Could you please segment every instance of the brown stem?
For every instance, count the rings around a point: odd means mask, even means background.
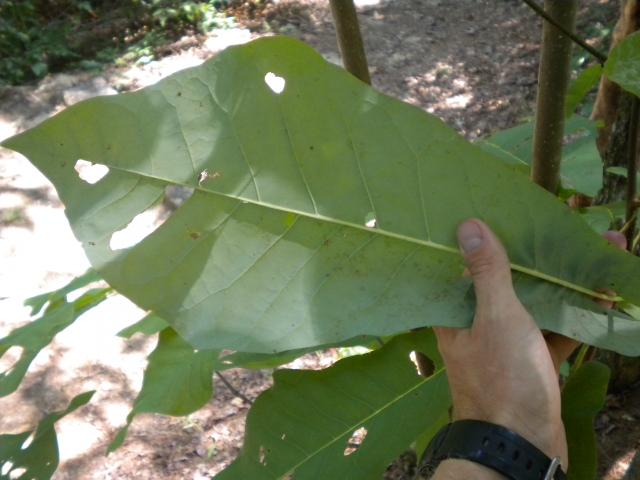
[[[595,57],[602,65],[607,59],[607,55],[597,50],[588,44],[574,33],[573,34],[573,29],[569,30],[550,16],[533,0],[523,0],[535,13],[564,33],[567,36],[575,43]]]
[[[345,69],[353,75],[367,84],[371,84],[371,80],[356,11],[353,0],[330,0],[331,9],[336,29],[337,38]]]
[[[629,135],[627,157],[628,162],[627,167],[626,206],[626,214],[625,218],[629,226],[626,232],[627,242],[629,250],[633,253],[633,245],[635,234],[637,205],[636,200],[636,188],[638,161],[637,157],[639,117],[640,113],[639,102],[638,96],[632,99],[631,114],[628,133]]]
[[[560,180],[560,167],[564,126],[564,100],[570,76],[571,39],[549,22],[545,22],[543,27],[542,50],[539,71],[536,121],[533,148],[533,156],[531,176],[533,181],[554,194],[558,191]],[[574,29],[577,7],[577,0],[545,0],[545,11],[568,32]]]

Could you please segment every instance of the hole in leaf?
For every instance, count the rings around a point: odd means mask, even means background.
[[[34,430],[23,443],[21,446],[21,449],[24,450],[28,448],[31,444],[33,441],[35,437],[35,432]]]
[[[109,246],[112,251],[120,250],[134,246],[156,230],[160,224],[158,221],[158,213],[154,210],[148,210],[137,215],[133,219],[126,227],[113,233],[110,239]]]
[[[281,94],[284,89],[286,84],[286,80],[282,77],[278,76],[272,72],[269,72],[265,75],[264,80],[267,85],[273,92],[277,94]]]
[[[26,478],[22,476],[27,472],[27,469],[23,467],[19,467],[11,471],[10,476],[9,478],[13,480],[13,479],[17,479]]]
[[[366,215],[365,220],[365,226],[369,228],[376,228],[377,226],[377,220],[373,212],[370,212]]]
[[[264,446],[260,446],[259,451],[259,461],[262,465],[266,465],[266,454]]]
[[[6,462],[2,464],[2,468],[0,470],[0,474],[3,476],[7,476],[11,470],[13,466],[13,463],[10,461],[6,461]]]
[[[414,365],[416,369],[416,371],[420,376],[420,371],[418,361],[417,352],[415,351],[411,351],[409,354],[409,358],[410,360]]]
[[[9,348],[0,358],[0,376],[6,376],[10,375],[12,371],[20,360],[22,356],[24,351],[23,347],[14,345]]]
[[[105,176],[109,173],[109,169],[107,166],[100,164],[95,164],[85,160],[80,159],[76,161],[74,168],[78,174],[79,178],[86,182],[90,184],[94,184],[101,180]]]
[[[357,451],[364,441],[368,432],[365,427],[361,427],[354,431],[348,441],[347,446],[344,451],[344,456],[348,456],[352,454]]]

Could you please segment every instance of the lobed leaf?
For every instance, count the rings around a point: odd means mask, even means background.
[[[436,118],[416,108],[375,92],[298,41],[274,36],[228,49],[202,66],[182,71],[138,92],[92,99],[74,106],[28,131],[2,143],[26,155],[54,184],[64,204],[71,225],[96,270],[108,283],[146,310],[164,318],[194,347],[267,353],[332,344],[360,335],[386,336],[424,325],[466,326],[471,321],[474,304],[470,282],[461,275],[464,268],[455,240],[455,228],[464,218],[479,217],[487,221],[505,243],[514,268],[518,293],[541,326],[598,346],[632,354],[640,353],[640,325],[622,314],[604,311],[585,296],[609,287],[633,303],[640,303],[640,260],[614,248],[593,233],[580,217],[500,160],[470,144]],[[110,238],[162,197],[167,186],[182,185],[195,191],[164,224],[132,248],[110,249]],[[73,169],[78,158],[106,166],[110,173],[93,185],[82,181]]]
[[[131,338],[134,334],[139,333],[146,335],[153,335],[163,330],[169,326],[165,320],[153,314],[148,314],[140,320],[118,332],[117,335],[124,338]]]
[[[27,299],[24,303],[27,306],[31,307],[31,314],[32,316],[40,313],[43,307],[48,303],[52,305],[66,300],[66,295],[90,284],[102,280],[95,270],[90,269],[80,276],[75,278],[60,289],[38,295]]]
[[[89,391],[74,397],[64,411],[51,413],[42,419],[35,430],[16,434],[8,434],[0,435],[0,480],[49,480],[58,466],[59,458],[57,439],[54,424],[59,420],[89,402],[95,391]]]
[[[136,399],[132,410],[127,417],[127,424],[118,433],[109,447],[109,453],[120,447],[124,441],[133,418],[140,413],[156,413],[177,416],[186,415],[202,408],[213,394],[213,374],[219,352],[214,350],[197,351],[185,341],[171,328],[166,328],[160,332],[157,346],[149,356],[144,375],[143,386]]]
[[[360,479],[380,478],[388,464],[408,447],[422,433],[448,412],[450,404],[449,390],[432,332],[425,330],[396,337],[380,349],[368,354],[349,357],[324,370],[316,371],[278,370],[274,376],[274,386],[259,397],[248,414],[244,444],[241,454],[233,464],[214,478],[220,480],[244,478],[255,480],[339,478]],[[416,350],[424,353],[435,361],[438,371],[429,378],[420,377],[408,354]],[[358,445],[353,437],[355,431],[365,436]]]
[[[13,347],[21,347],[19,359],[5,371],[0,372],[0,397],[8,395],[15,391],[24,377],[31,363],[40,351],[48,345],[58,333],[72,324],[81,314],[105,300],[110,292],[110,288],[90,289],[71,304],[62,299],[53,305],[39,318],[25,325],[14,330],[6,337],[0,339],[0,358]]]

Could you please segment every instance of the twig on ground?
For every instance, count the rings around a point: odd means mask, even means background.
[[[246,396],[234,387],[220,372],[216,371],[215,373],[228,389],[236,396],[240,398],[248,404],[251,405],[253,404],[253,401]]]

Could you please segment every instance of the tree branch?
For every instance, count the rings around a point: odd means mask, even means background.
[[[574,42],[593,56],[602,64],[607,61],[607,55],[590,46],[586,42],[571,31],[565,28],[545,12],[545,10],[538,5],[534,0],[523,0],[525,4],[529,6],[536,14],[551,24],[572,40]]]

